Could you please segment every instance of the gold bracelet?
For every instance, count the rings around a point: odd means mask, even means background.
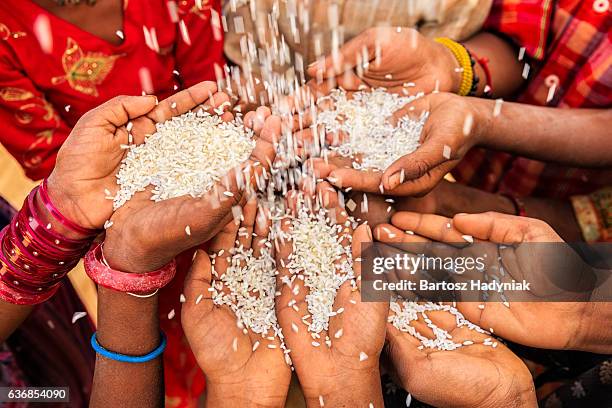
[[[464,46],[448,38],[443,37],[441,38],[436,38],[435,41],[443,45],[451,51],[462,69],[462,77],[459,89],[457,93],[462,96],[465,96],[469,94],[471,90],[474,77],[474,73],[469,54]]]

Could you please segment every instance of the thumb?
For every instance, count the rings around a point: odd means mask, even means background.
[[[525,234],[529,226],[528,219],[521,217],[493,212],[488,212],[480,214],[457,214],[453,219],[452,225],[463,234],[468,235],[481,240],[488,241],[499,244],[511,244],[523,242]]]
[[[391,164],[384,172],[382,177],[383,187],[387,190],[392,190],[404,183],[406,181],[417,179],[422,177],[451,158],[449,151],[451,147],[430,141],[426,141],[424,144],[417,148],[417,150],[400,158]]]
[[[129,120],[137,118],[150,112],[157,105],[157,98],[152,94],[147,96],[118,96],[111,99],[85,115],[83,119],[92,121],[94,125],[104,125],[109,123],[116,127],[125,126]]]
[[[212,265],[209,256],[205,251],[198,249],[195,254],[194,261],[190,270],[185,279],[184,286],[184,293],[189,302],[196,302],[199,296],[201,295],[205,298],[210,296],[209,289],[211,285],[212,273]]]

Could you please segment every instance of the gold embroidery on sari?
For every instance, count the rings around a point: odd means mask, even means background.
[[[20,31],[16,31],[14,32],[9,29],[7,25],[0,23],[0,39],[7,41],[10,37],[11,38],[15,39],[25,37],[27,33]]]
[[[55,127],[58,127],[60,122],[59,116],[51,104],[43,97],[38,97],[30,91],[13,87],[8,87],[0,89],[0,99],[9,102],[22,102],[32,100],[31,102],[23,104],[19,107],[19,112],[15,113],[16,120],[22,124],[27,124],[31,123],[33,119],[32,110],[38,108],[46,111],[42,117],[43,121],[52,121]]]
[[[84,52],[73,38],[68,38],[67,47],[62,57],[62,63],[65,73],[65,75],[52,78],[52,84],[57,85],[66,82],[75,90],[84,94],[96,97],[99,95],[97,86],[103,82],[112,69],[116,60],[119,56],[113,55],[109,56],[98,52]]]

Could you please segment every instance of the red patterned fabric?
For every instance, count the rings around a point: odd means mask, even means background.
[[[486,28],[503,34],[525,49],[526,61],[531,65],[528,83],[515,100],[522,103],[563,108],[610,108],[612,104],[612,20],[608,0],[495,0]],[[595,170],[571,168],[482,149],[473,149],[452,173],[458,181],[492,192],[503,192],[521,196],[535,196],[564,199],[577,194],[587,194],[599,188],[612,184],[612,170]],[[600,9],[607,4],[607,9]]]
[[[138,95],[145,91],[164,98],[181,88],[206,80],[215,80],[214,67],[224,63],[222,51],[222,33],[213,29],[212,19],[220,15],[220,0],[203,0],[199,9],[194,0],[124,0],[123,43],[114,45],[81,29],[74,25],[45,11],[30,0],[14,1],[0,1],[0,121],[3,125],[0,141],[21,164],[30,178],[39,179],[49,175],[54,165],[57,152],[80,116],[112,97],[123,94]],[[182,282],[178,277],[173,284],[176,288],[162,291],[160,306],[161,323],[168,336],[168,347],[164,357],[167,407],[193,407],[204,388],[204,379],[185,340],[178,317],[169,321],[168,312],[174,307],[179,317],[178,301]],[[49,53],[44,53],[45,38],[53,43]],[[49,31],[44,29],[45,20],[49,22],[51,37],[39,36]]]
[[[49,174],[54,165],[56,154],[77,120],[86,112],[113,97],[121,94],[140,95],[144,90],[164,98],[174,92],[175,87],[189,86],[204,80],[215,80],[214,65],[223,63],[222,38],[216,38],[211,23],[211,11],[220,12],[220,0],[203,1],[203,10],[198,9],[193,0],[172,1],[164,0],[125,0],[123,31],[124,41],[118,45],[112,44],[48,12],[29,0],[11,2],[0,2],[0,121],[4,124],[0,141],[21,164],[30,178],[39,180]],[[45,44],[50,44],[50,53],[44,53]],[[49,22],[50,31],[45,29],[45,22]],[[180,76],[172,74],[175,69]],[[198,44],[192,47],[187,43]]]

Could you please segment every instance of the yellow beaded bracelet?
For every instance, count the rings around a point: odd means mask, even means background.
[[[450,50],[458,62],[462,70],[462,80],[459,89],[457,93],[462,96],[465,96],[469,94],[471,90],[474,77],[474,73],[469,53],[462,45],[448,38],[443,37],[441,38],[436,38],[435,41],[443,45]]]

